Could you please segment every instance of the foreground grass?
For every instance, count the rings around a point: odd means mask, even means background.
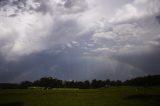
[[[113,88],[95,89],[84,89],[80,90],[76,89],[63,89],[43,90],[37,89],[15,90],[0,90],[0,106],[160,106],[160,87],[145,88],[129,87],[111,87]]]

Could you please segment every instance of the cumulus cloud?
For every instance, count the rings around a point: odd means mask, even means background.
[[[151,0],[153,1],[147,0],[134,0],[133,3],[130,3],[124,6],[121,9],[117,10],[117,11],[114,18],[111,19],[110,22],[119,22],[128,20],[133,19],[131,20],[136,19],[137,19],[153,15],[159,14],[160,6],[159,7],[160,1],[158,0]]]
[[[101,30],[100,32],[94,34],[93,39],[97,41],[102,42],[105,38],[106,40],[104,41],[111,42],[112,40],[112,43],[109,43],[109,48],[115,48],[113,47],[119,48],[117,51],[126,47],[129,45],[130,47],[139,48],[139,46],[146,47],[146,46],[150,46],[149,43],[150,42],[154,40],[158,37],[160,32],[159,31],[160,26],[158,22],[157,15],[160,11],[159,10],[159,5],[156,4],[160,4],[158,0],[151,1],[147,0],[139,0],[133,2],[125,5],[120,9],[118,9],[115,15],[107,24],[111,27],[110,30]],[[133,7],[136,9],[136,13],[132,12],[128,5]],[[133,48],[130,48],[132,49],[128,51],[132,51]],[[106,29],[107,26],[105,26],[105,29]],[[126,53],[126,51],[123,52]],[[142,10],[142,14],[141,12]]]
[[[94,34],[92,38],[96,43],[97,44],[101,45],[93,50],[91,50],[88,54],[99,57],[104,57],[102,58],[108,57],[113,58],[114,61],[119,61],[118,63],[125,67],[127,65],[134,67],[134,68],[139,70],[139,72],[151,74],[155,74],[159,73],[159,68],[157,67],[159,63],[158,56],[155,54],[159,53],[159,49],[157,52],[157,45],[159,48],[159,36],[160,32],[159,30],[160,26],[159,21],[157,17],[159,17],[160,10],[159,7],[160,2],[157,0],[152,1],[146,0],[136,0],[123,6],[119,9],[117,11],[113,17],[108,21],[110,22],[103,23],[105,27],[101,27],[99,31]],[[127,70],[133,70],[128,67]],[[106,26],[108,30],[106,30]],[[155,48],[156,46],[156,49],[152,49]]]
[[[0,59],[1,57],[0,66],[0,78],[1,82],[10,81],[18,81],[29,78],[34,79],[44,76],[55,76],[64,79],[78,79],[76,80],[92,79],[96,78],[101,79],[111,78],[112,79],[124,79],[140,75],[151,74],[158,74],[159,70],[158,66],[159,60],[158,52],[159,54],[160,25],[159,21],[160,9],[160,0],[125,0],[121,1],[113,0],[98,0],[100,1],[92,0],[0,0]]]
[[[80,24],[79,23],[76,19],[78,13],[85,9],[84,7],[88,7],[84,0],[77,1],[77,2],[69,0],[63,1],[57,1],[52,0],[47,2],[43,0],[32,2],[34,1],[27,0],[29,1],[20,1],[20,3],[17,1],[9,1],[6,5],[2,0],[1,2],[3,6],[2,5],[1,18],[1,36],[4,42],[4,38],[5,40],[12,39],[10,42],[3,44],[1,48],[1,52],[4,52],[5,56],[7,52],[8,59],[14,59],[14,56],[20,56],[27,55],[45,50],[57,44],[58,43],[62,44],[67,42],[79,35],[82,29]],[[15,17],[10,17],[9,13],[11,11],[16,13]],[[71,3],[73,7],[66,7],[67,3]],[[10,10],[4,12],[5,8],[9,9]],[[23,3],[23,8],[19,9],[19,6],[22,6]],[[18,8],[19,12],[14,12],[17,11]],[[4,14],[6,12],[7,16]]]

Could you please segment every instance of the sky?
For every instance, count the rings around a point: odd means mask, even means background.
[[[160,74],[160,4],[160,0],[0,0],[0,82],[18,82],[26,80],[30,80],[31,81],[36,80],[42,77],[48,76],[65,80],[87,80],[98,79],[125,80],[139,76]]]

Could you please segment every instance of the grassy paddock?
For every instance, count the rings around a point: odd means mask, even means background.
[[[0,90],[0,106],[160,106],[160,87],[152,87],[148,88],[138,87],[110,87],[112,88],[92,89],[52,89],[48,90],[36,89],[27,89],[21,90],[23,89],[9,90]]]

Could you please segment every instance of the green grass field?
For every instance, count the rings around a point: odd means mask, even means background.
[[[75,89],[62,89],[42,90],[38,89],[10,90],[0,90],[0,106],[160,106],[160,87],[145,88],[141,87],[137,88],[138,87],[111,87],[111,88],[91,89],[79,89],[81,90]]]

